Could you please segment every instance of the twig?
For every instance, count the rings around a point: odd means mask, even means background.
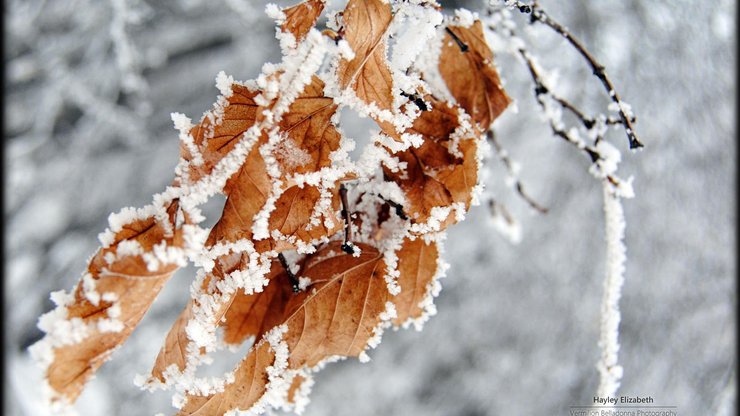
[[[509,2],[523,13],[529,13],[531,17],[531,22],[540,22],[549,27],[569,42],[589,64],[595,76],[600,80],[611,100],[617,105],[622,123],[629,141],[629,145],[631,149],[636,149],[644,146],[637,136],[632,123],[637,120],[633,117],[628,115],[624,109],[620,97],[615,88],[610,78],[606,75],[605,66],[598,62],[594,56],[590,53],[580,41],[569,32],[569,30],[553,19],[542,9],[536,1],[530,4],[520,1]]]
[[[534,94],[536,100],[547,116],[548,105],[544,97],[549,97],[560,105],[571,111],[585,126],[595,119],[585,117],[584,112],[565,100],[558,97],[553,94],[551,89],[545,82],[537,65],[527,49],[523,47],[519,47],[515,50],[524,62],[535,85]],[[548,124],[551,130],[554,135],[561,138],[586,154],[592,163],[596,163],[604,158],[595,146],[602,138],[597,135],[593,146],[586,144],[581,140],[574,137],[564,129],[558,121],[548,116]],[[622,180],[612,175],[606,175],[606,179],[616,187],[618,187]],[[512,28],[506,28],[508,37],[516,37],[516,34]],[[489,29],[496,31],[498,29],[489,26]],[[562,103],[566,102],[567,106]]]
[[[468,45],[466,44],[461,40],[459,38],[449,27],[445,27],[445,30],[452,38],[457,44],[461,50],[463,52],[467,52],[469,49]]]
[[[516,244],[521,241],[521,232],[519,224],[502,203],[498,203],[492,196],[489,200],[489,208],[493,225],[498,232],[509,239],[511,243]]]
[[[344,219],[345,223],[345,236],[343,244],[341,245],[341,249],[348,254],[354,254],[355,252],[354,247],[352,241],[352,234],[350,213],[348,209],[349,206],[347,196],[348,191],[345,185],[341,183],[340,187],[339,192],[342,205],[342,215]]]
[[[388,199],[379,194],[378,193],[378,197],[388,204],[390,207],[394,208],[396,215],[403,220],[407,220],[409,218],[408,217],[405,213],[402,205],[398,203]]]
[[[513,224],[515,220],[509,212],[505,207],[505,206],[497,202],[495,199],[491,198],[489,201],[489,209],[496,215],[501,215],[509,224]]]
[[[403,91],[401,91],[400,95],[406,97],[416,105],[420,111],[428,111],[428,108],[426,104],[422,98],[415,94],[409,94]]]
[[[546,87],[542,86],[546,92],[550,94],[550,96],[564,108],[571,112],[573,114],[579,119],[586,129],[592,129],[596,122],[596,119],[586,115],[572,103],[549,90]],[[624,123],[621,118],[608,117],[604,122],[608,125],[623,125]],[[635,121],[635,117],[631,117],[631,121]]]
[[[487,137],[490,143],[493,144],[495,150],[499,158],[504,164],[509,174],[515,181],[515,188],[520,197],[526,201],[531,207],[542,214],[546,214],[549,210],[537,202],[526,193],[521,182],[517,176],[513,166],[513,163],[508,156],[492,130],[487,131]],[[492,199],[490,203],[494,203]]]
[[[300,292],[299,280],[291,270],[289,265],[286,259],[282,253],[278,253],[278,258],[282,267],[283,267],[287,274],[292,287],[293,292],[296,293]]]
[[[550,89],[545,83],[533,59],[527,50],[519,47],[518,52],[523,59],[528,69],[535,86],[534,92],[536,100],[543,110],[547,111],[547,104],[543,97],[548,96],[552,97],[556,101]],[[572,144],[587,154],[592,162],[596,162],[600,156],[597,150],[579,140],[572,137],[555,122],[552,118],[548,118],[549,124],[554,134]],[[513,30],[509,30],[512,36],[514,36]],[[583,114],[579,110],[576,114]]]

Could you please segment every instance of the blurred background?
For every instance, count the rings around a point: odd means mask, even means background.
[[[96,235],[106,227],[108,214],[125,206],[143,206],[170,182],[178,156],[178,137],[168,114],[177,110],[197,120],[218,96],[213,80],[220,69],[243,81],[257,75],[263,62],[280,62],[279,49],[262,3],[237,0],[188,0],[178,1],[12,0],[5,2],[4,212],[5,224],[5,415],[46,415],[40,404],[40,374],[25,349],[41,337],[35,320],[50,308],[49,291],[72,288],[98,245]],[[622,177],[634,176],[635,199],[625,200],[628,258],[622,305],[620,362],[625,370],[620,394],[653,397],[656,405],[677,406],[678,415],[730,415],[736,409],[736,165],[736,1],[569,1],[541,0],[541,5],[583,41],[603,64],[638,118],[636,128],[646,147],[638,153],[628,152],[623,132],[612,131],[608,138],[623,152]],[[508,110],[494,125],[500,142],[521,166],[520,177],[529,194],[550,210],[546,215],[537,214],[505,184],[506,171],[495,155],[487,162],[487,193],[508,208],[521,224],[522,242],[514,245],[493,229],[487,204],[473,208],[465,222],[452,228],[445,246],[450,269],[437,302],[438,312],[421,331],[389,331],[367,365],[353,359],[330,365],[318,374],[306,415],[567,415],[570,406],[591,404],[599,380],[595,369],[605,253],[601,185],[588,174],[588,159],[551,134],[539,113],[525,68],[511,56],[498,52],[496,63],[519,112]],[[189,268],[177,272],[128,342],[105,365],[77,403],[81,415],[173,414],[168,393],[142,393],[132,383],[135,374],[148,372],[172,321],[186,303],[193,270]],[[583,61],[558,37],[541,26],[528,27],[526,15],[513,16],[541,63],[555,74],[555,91],[594,113],[607,111],[603,90]],[[345,117],[342,126],[354,139],[366,136],[367,120]],[[446,8],[465,7],[480,11],[483,2],[443,2]],[[217,216],[217,203],[207,209]]]

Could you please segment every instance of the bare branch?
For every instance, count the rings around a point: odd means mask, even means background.
[[[499,158],[506,168],[508,173],[515,181],[514,185],[517,192],[520,196],[523,199],[535,210],[542,214],[546,214],[549,210],[540,204],[531,197],[528,194],[525,190],[514,169],[513,163],[504,149],[498,140],[492,129],[487,132],[487,139],[493,146]]]
[[[606,73],[605,66],[598,62],[596,59],[586,48],[569,30],[549,16],[539,5],[536,1],[530,4],[520,1],[507,2],[518,8],[520,12],[530,14],[532,23],[537,22],[542,23],[553,30],[565,39],[574,47],[590,66],[595,76],[600,80],[611,100],[618,106],[620,118],[629,141],[629,145],[631,149],[636,149],[644,146],[637,136],[634,129],[633,122],[636,121],[634,117],[626,113],[622,101],[611,80]]]

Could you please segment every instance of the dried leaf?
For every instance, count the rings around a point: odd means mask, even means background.
[[[194,182],[209,174],[220,160],[233,149],[236,144],[246,131],[256,123],[258,106],[253,99],[260,91],[252,91],[245,86],[234,83],[231,90],[231,95],[224,103],[220,102],[215,105],[214,109],[204,115],[200,123],[191,129],[190,134],[198,151],[202,155],[203,163],[200,165],[196,163],[190,163],[189,168],[190,180]],[[187,146],[181,145],[181,154],[186,161],[193,162],[194,156]]]
[[[313,28],[325,5],[325,0],[307,0],[291,7],[284,9],[285,19],[281,26],[281,31],[285,33],[291,33],[298,42],[302,41],[311,28]]]
[[[278,232],[284,238],[274,244],[274,249],[280,251],[295,248],[298,243],[307,244],[314,240],[331,235],[340,230],[342,226],[341,221],[335,214],[339,206],[339,199],[335,187],[332,194],[330,210],[320,209],[320,214],[317,218],[317,223],[312,224],[311,218],[315,208],[319,203],[322,194],[316,187],[310,186],[300,187],[294,186],[284,192],[276,203],[276,207],[269,220],[269,228]],[[331,226],[327,227],[327,220],[331,221]]]
[[[189,341],[185,329],[188,323],[193,316],[193,306],[191,299],[177,319],[168,333],[164,343],[158,354],[150,376],[162,382],[165,382],[164,372],[170,365],[175,364],[181,372],[186,366],[188,356],[187,349]]]
[[[245,359],[240,363],[234,375],[237,382],[226,385],[226,391],[212,396],[188,396],[188,401],[177,415],[206,416],[223,415],[232,409],[247,408],[264,396],[268,381],[267,369],[275,361],[275,355],[268,342],[262,342],[253,347]]]
[[[271,281],[266,288],[261,292],[248,295],[242,290],[237,293],[225,315],[225,321],[221,324],[224,328],[224,341],[228,344],[236,345],[240,344],[250,337],[260,340],[265,332],[280,323],[287,303],[293,294],[292,287],[287,275],[278,262],[274,260],[270,275],[266,277]]]
[[[399,326],[411,320],[420,318],[425,312],[422,303],[431,295],[433,278],[437,270],[437,263],[439,252],[436,243],[426,243],[421,237],[414,240],[405,239],[401,248],[397,253],[399,274],[398,281],[401,291],[392,300],[396,308],[397,316],[393,321],[394,325]]]
[[[386,179],[396,182],[405,193],[408,204],[403,208],[408,216],[416,222],[425,222],[430,217],[432,209],[436,207],[449,207],[453,201],[451,194],[444,185],[432,176],[425,173],[424,161],[412,149],[397,154],[399,161],[407,164],[404,172],[393,172],[386,168],[384,172]]]
[[[481,22],[477,21],[470,27],[449,25],[447,28],[467,47],[467,51],[462,51],[461,47],[449,33],[445,32],[442,48],[439,59],[439,70],[450,92],[455,99],[480,126],[482,131],[486,131],[497,117],[501,114],[511,101],[502,86],[496,69],[493,63],[493,54],[485,39]]]
[[[271,179],[267,173],[265,162],[259,151],[259,145],[255,145],[251,150],[245,162],[236,173],[227,182],[224,188],[224,192],[227,197],[221,217],[212,230],[206,243],[208,247],[220,242],[232,242],[242,239],[251,239],[254,216],[261,210],[266,203],[271,185]]]
[[[364,351],[376,328],[381,322],[381,315],[391,297],[384,280],[385,266],[381,254],[371,246],[358,244],[362,252],[358,258],[342,252],[339,242],[335,242],[320,250],[305,261],[302,275],[311,278],[313,284],[306,291],[291,297],[283,323],[288,326],[283,338],[290,352],[287,369],[292,370],[310,368],[333,356],[357,356]],[[216,415],[232,409],[247,410],[262,397],[254,392],[264,392],[267,381],[266,367],[272,365],[272,361],[265,359],[269,354],[269,344],[262,339],[238,366],[234,382],[226,385],[225,391],[206,397],[190,396],[180,415]]]
[[[432,104],[431,109],[422,113],[414,122],[410,132],[422,135],[424,140],[421,146],[396,153],[398,160],[406,164],[406,168],[401,172],[394,172],[385,166],[384,173],[386,179],[396,182],[406,194],[408,205],[404,208],[411,219],[416,222],[424,222],[430,217],[432,209],[436,207],[448,207],[453,203],[462,202],[467,209],[472,201],[472,192],[478,180],[478,161],[477,150],[478,130],[471,126],[467,137],[451,138],[460,128],[459,107],[455,105],[450,106],[431,97],[427,98]],[[443,223],[443,228],[455,221],[454,217],[451,213]],[[451,148],[457,146],[456,152]]]
[[[270,239],[254,241],[253,236],[254,216],[264,209],[272,189],[272,178],[268,175],[265,161],[259,148],[268,140],[263,136],[254,146],[239,170],[228,180],[224,189],[227,199],[221,217],[209,235],[205,247],[211,247],[219,243],[231,243],[241,240],[252,240],[256,251],[263,253],[269,251],[279,252],[293,249],[331,235],[341,229],[342,225],[336,214],[339,203],[336,184],[330,191],[327,207],[321,203],[326,201],[317,187],[308,185],[301,187],[294,185],[285,190],[277,200],[268,221]],[[278,153],[277,158],[281,165],[284,177],[289,174],[315,172],[331,166],[330,154],[339,147],[340,136],[331,119],[337,108],[333,101],[323,95],[324,83],[314,75],[312,81],[292,104],[279,125],[281,131],[285,136],[283,143],[290,142],[293,154]],[[167,351],[188,351],[189,339],[185,331],[188,322],[193,316],[192,308],[197,307],[197,303],[190,302],[170,330],[152,371],[152,376],[164,382],[163,372],[174,363],[181,372],[185,370],[187,359],[178,354],[172,354]],[[214,269],[204,280],[200,293],[227,297],[214,310],[213,325],[217,325],[233,306],[233,301],[243,299],[244,293],[223,294],[213,282],[222,280],[231,273],[238,270],[245,270],[249,263],[248,256],[228,254],[218,258]],[[305,157],[298,170],[286,160]]]
[[[473,188],[478,184],[478,170],[477,149],[478,145],[476,139],[466,139],[460,141],[458,146],[463,155],[460,163],[456,164],[450,169],[440,171],[437,176],[438,179],[450,193],[454,202],[461,202],[465,205],[466,209],[470,207]]]
[[[288,318],[284,322],[289,326],[285,338],[291,353],[289,361],[291,368],[312,367],[332,355],[357,356],[366,349],[368,340],[381,321],[380,315],[385,309],[385,304],[390,298],[384,278],[386,269],[380,252],[372,246],[357,244],[362,253],[357,258],[343,252],[338,241],[322,249],[306,261],[301,275],[310,278],[313,283],[307,290],[292,298],[287,307]]]
[[[350,60],[344,59],[340,60],[337,73],[340,87],[344,89],[351,87],[359,98],[367,104],[375,104],[380,110],[391,110],[393,105],[392,86],[392,78],[386,57],[386,43],[387,33],[392,17],[390,4],[381,0],[350,0],[345,8],[343,16],[345,38],[354,53],[354,58]]]
[[[292,104],[280,123],[280,130],[288,135],[290,146],[283,154],[278,154],[286,173],[305,173],[318,171],[331,165],[330,155],[339,148],[341,136],[337,130],[332,119],[338,109],[332,98],[324,96],[324,84],[319,77],[314,76],[311,83],[307,85],[302,93]],[[284,162],[288,158],[299,161],[291,163]]]
[[[152,217],[135,220],[127,224],[115,236],[113,244],[101,250],[92,258],[88,267],[88,281],[84,278],[78,285],[71,303],[66,306],[66,321],[79,322],[73,326],[86,326],[84,333],[76,340],[70,344],[64,345],[54,345],[52,341],[53,360],[47,368],[46,377],[56,399],[73,402],[96,371],[109,357],[113,350],[124,342],[138,324],[165,283],[179,266],[160,262],[157,268],[149,270],[143,254],[131,255],[115,255],[122,244],[138,244],[142,253],[151,254],[154,246],[164,244],[169,247],[182,247],[183,242],[180,228],[169,233],[180,206],[175,199],[167,209],[170,223],[166,226]]]

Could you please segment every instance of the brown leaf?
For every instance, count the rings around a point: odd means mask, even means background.
[[[232,94],[222,109],[218,103],[215,109],[204,116],[200,123],[192,128],[190,132],[195,145],[203,157],[203,164],[199,166],[191,163],[189,175],[192,181],[196,181],[202,177],[209,174],[220,160],[231,151],[242,136],[256,121],[258,105],[253,100],[260,91],[251,91],[245,86],[236,83],[232,84]],[[182,158],[191,162],[193,158],[186,146],[181,145]]]
[[[193,316],[193,305],[191,300],[180,314],[168,333],[164,343],[158,354],[151,372],[152,378],[156,378],[161,382],[165,382],[164,372],[170,365],[175,364],[180,371],[184,369],[186,365],[188,353],[187,352],[187,346],[189,342],[185,329],[188,323]]]
[[[439,254],[436,243],[427,244],[421,237],[413,241],[407,238],[403,243],[401,249],[397,252],[399,276],[397,282],[402,291],[392,299],[397,311],[397,316],[393,322],[395,326],[402,325],[410,319],[415,319],[421,317],[425,310],[419,305],[430,293],[432,280],[437,270],[437,261]]]
[[[331,165],[330,154],[339,148],[341,136],[331,119],[337,111],[337,107],[332,98],[324,96],[324,84],[319,77],[313,76],[312,81],[292,104],[280,123],[280,130],[288,135],[288,139],[284,142],[288,142],[283,153],[279,152],[277,156],[286,173],[300,173],[315,172]],[[289,163],[287,159],[298,160]]]
[[[302,188],[294,186],[285,191],[276,202],[276,207],[269,219],[269,229],[278,231],[285,237],[294,238],[299,242],[306,244],[313,240],[336,233],[342,226],[341,220],[334,215],[339,205],[339,199],[335,187],[330,211],[322,210],[319,225],[312,225],[310,219],[315,207],[319,202],[321,196],[320,192],[316,187],[307,185]],[[280,251],[295,248],[296,244],[281,241],[274,244],[274,249]],[[326,227],[324,218],[331,218],[333,225],[330,229]]]
[[[459,107],[455,105],[450,106],[431,97],[426,97],[432,104],[431,110],[420,113],[409,132],[422,135],[424,140],[421,146],[403,151],[395,154],[399,161],[407,163],[403,172],[393,172],[384,166],[384,174],[387,180],[397,182],[406,195],[409,205],[403,208],[413,221],[423,222],[428,219],[434,207],[446,207],[461,201],[468,209],[472,199],[472,192],[478,180],[477,142],[479,134],[476,127],[471,126],[470,137],[457,138],[456,146],[462,157],[452,149],[452,136],[459,127],[458,114]],[[443,228],[455,221],[452,213],[443,224]]]
[[[382,256],[374,247],[363,244],[357,244],[362,251],[359,257],[346,254],[340,248],[340,242],[334,242],[318,252],[306,261],[301,275],[310,278],[313,283],[307,290],[292,298],[287,307],[288,318],[284,322],[289,326],[285,338],[291,353],[289,361],[291,368],[313,367],[326,358],[334,355],[357,356],[366,349],[368,340],[373,334],[373,330],[380,322],[380,315],[385,309],[385,304],[390,298],[384,278],[386,271]]]
[[[277,261],[273,261],[272,270],[267,278],[271,281],[265,289],[261,292],[248,295],[242,290],[237,293],[225,315],[225,321],[221,324],[224,328],[224,341],[228,344],[236,345],[240,344],[250,337],[255,337],[255,340],[259,340],[265,332],[281,322],[286,304],[293,294],[291,284],[285,271]]]
[[[341,137],[331,119],[337,109],[332,99],[323,96],[324,83],[315,75],[301,94],[291,105],[280,123],[280,129],[286,136],[275,154],[285,174],[316,172],[331,165],[330,153],[338,149]],[[263,209],[272,187],[272,180],[267,172],[265,161],[259,149],[267,141],[264,135],[253,147],[238,172],[231,177],[224,188],[227,199],[222,216],[214,227],[206,244],[208,246],[225,241],[233,242],[239,239],[252,239],[253,217]],[[315,203],[319,200],[319,192],[314,188],[305,187],[305,191],[297,192],[294,187],[288,189],[278,201],[278,208],[272,216],[270,225],[279,224],[283,214],[280,210],[281,203],[298,195],[302,197],[303,202],[300,207],[291,205],[290,225],[294,226],[288,231],[276,228],[286,235],[291,235],[298,231],[298,226],[307,224]],[[314,239],[323,235],[315,231],[311,235]],[[296,212],[301,212],[301,216],[296,217]]]
[[[230,410],[239,408],[246,409],[256,402],[264,395],[268,381],[267,368],[274,362],[275,356],[268,343],[263,341],[252,348],[245,359],[240,363],[234,375],[237,382],[226,385],[226,391],[210,396],[188,396],[188,401],[177,415],[208,416],[223,415]]]
[[[271,188],[271,179],[267,173],[264,160],[259,151],[259,141],[251,150],[242,166],[227,182],[224,188],[224,192],[227,197],[221,217],[210,233],[206,245],[210,246],[223,241],[233,242],[242,239],[251,239],[252,235],[253,218],[264,206]]]
[[[472,200],[472,192],[478,181],[478,163],[476,154],[478,145],[476,139],[466,139],[459,142],[459,148],[463,155],[461,163],[456,164],[450,169],[440,171],[437,176],[438,179],[450,193],[454,202],[460,202],[464,203],[466,208],[469,208]]]
[[[231,177],[224,188],[227,199],[221,217],[209,235],[205,247],[210,247],[218,243],[234,242],[240,239],[252,240],[257,251],[262,253],[273,250],[279,252],[296,248],[297,244],[308,244],[313,240],[334,234],[343,226],[335,214],[339,204],[336,184],[333,190],[330,208],[319,210],[319,224],[311,224],[312,215],[321,198],[321,193],[316,187],[307,185],[302,188],[295,185],[284,191],[275,203],[275,208],[267,221],[271,237],[274,229],[284,237],[276,242],[272,237],[257,241],[253,239],[254,216],[263,209],[272,188],[272,178],[268,175],[265,162],[259,147],[268,141],[263,135],[251,150],[238,172]],[[285,142],[290,141],[294,151],[306,156],[307,160],[299,169],[289,165],[277,155],[285,175],[298,171],[304,173],[317,171],[331,165],[330,153],[338,148],[341,137],[331,119],[337,108],[333,101],[323,95],[324,83],[314,75],[312,81],[290,107],[280,124],[281,131],[286,135]],[[168,351],[186,351],[189,340],[185,331],[187,323],[193,316],[192,308],[198,306],[190,302],[170,330],[152,371],[152,376],[164,382],[163,373],[168,366],[175,364],[180,371],[184,371],[187,360],[179,354],[173,354]],[[201,291],[210,295],[220,294],[211,280],[219,281],[233,271],[246,269],[249,261],[240,255],[228,254],[217,259],[215,268],[204,280]],[[218,325],[223,317],[246,297],[257,296],[236,292],[219,305],[214,316],[214,325]],[[234,340],[241,337],[238,331],[228,333]],[[264,289],[270,293],[281,292],[282,288]],[[331,218],[333,226],[327,227],[326,220]]]
[[[390,4],[379,0],[350,0],[345,8],[343,16],[345,38],[355,55],[352,60],[340,60],[337,73],[341,89],[351,87],[362,101],[368,104],[375,103],[379,109],[391,110],[393,105],[392,86],[392,78],[386,57],[386,43],[387,31],[392,19],[391,8]]]
[[[423,160],[419,158],[414,149],[397,154],[399,161],[407,164],[404,172],[393,172],[386,168],[384,172],[386,179],[396,182],[405,193],[408,203],[404,208],[407,215],[416,222],[424,222],[429,218],[434,207],[446,207],[452,204],[453,200],[451,194],[444,185],[432,176],[425,173],[426,167]]]
[[[150,252],[155,244],[164,243],[175,248],[183,244],[180,228],[170,235],[162,224],[152,217],[133,221],[116,234],[113,245],[99,251],[90,261],[88,272],[95,286],[94,291],[99,296],[115,295],[116,302],[100,299],[95,305],[87,298],[84,281],[79,283],[75,292],[73,302],[66,307],[68,319],[81,319],[89,328],[90,334],[80,341],[73,344],[55,348],[53,361],[47,369],[46,377],[57,398],[64,397],[65,401],[74,402],[86,384],[97,370],[109,357],[113,350],[124,342],[138,324],[163,286],[179,266],[172,264],[161,265],[155,270],[148,270],[146,263],[141,255],[120,256],[109,264],[105,256],[115,253],[119,245],[125,241],[137,241],[145,252]],[[100,325],[110,318],[122,322],[122,330],[115,332],[102,329]],[[179,209],[178,201],[173,201],[168,208],[172,225]],[[118,312],[114,312],[114,305]]]
[[[333,242],[305,260],[301,275],[311,278],[313,283],[307,290],[292,297],[288,304],[283,322],[288,328],[283,338],[289,349],[288,369],[311,368],[330,356],[357,356],[367,348],[368,341],[381,321],[381,315],[390,296],[384,279],[385,269],[382,255],[373,247],[358,243],[362,252],[358,258],[342,252],[339,242]],[[238,366],[234,382],[225,386],[225,391],[206,397],[190,396],[180,415],[217,415],[235,408],[247,410],[261,397],[252,393],[264,391],[266,382],[265,368],[273,363],[267,360],[260,361],[258,357],[264,357],[267,343],[262,340]]]
[[[455,99],[480,126],[481,130],[486,131],[494,121],[509,104],[511,100],[504,90],[493,62],[493,54],[485,39],[481,22],[477,21],[469,28],[450,25],[446,27],[467,47],[467,51],[463,52],[461,47],[448,32],[445,32],[442,49],[439,59],[439,70],[450,92]]]
[[[325,0],[306,0],[292,7],[284,9],[285,19],[281,26],[281,31],[285,33],[289,32],[294,36],[297,42],[302,41],[311,28],[313,28],[325,5]]]

